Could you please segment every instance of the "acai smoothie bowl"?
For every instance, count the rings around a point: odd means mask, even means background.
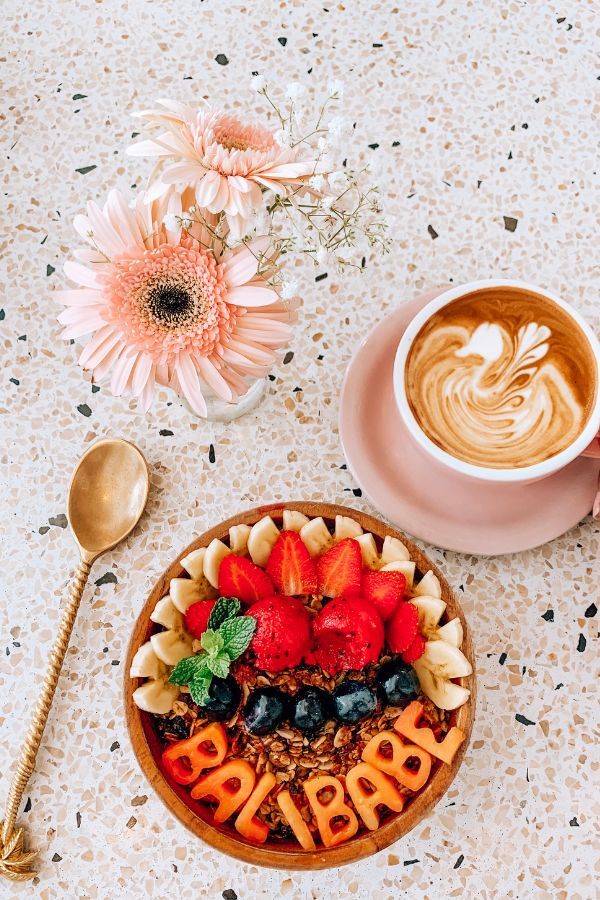
[[[409,539],[375,518],[343,507],[313,503],[288,503],[254,509],[230,519],[195,540],[167,570],[150,595],[138,619],[128,652],[125,698],[130,737],[142,769],[166,805],[195,835],[227,854],[252,863],[287,869],[333,867],[363,858],[399,839],[435,806],[455,776],[468,744],[476,702],[471,640],[464,616],[443,575]]]

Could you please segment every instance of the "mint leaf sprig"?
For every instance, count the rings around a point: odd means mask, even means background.
[[[239,616],[241,605],[237,598],[220,597],[212,610],[206,631],[201,635],[200,641],[202,649],[201,653],[181,660],[174,668],[169,678],[169,682],[181,686],[187,686],[193,701],[200,706],[204,705],[208,699],[213,677],[226,678],[229,673],[231,662],[238,658],[248,647],[256,627],[256,619],[250,616]]]

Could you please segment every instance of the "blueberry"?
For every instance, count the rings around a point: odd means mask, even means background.
[[[341,722],[347,724],[354,724],[374,712],[377,705],[377,698],[374,692],[364,683],[352,680],[345,680],[332,693],[333,710],[336,718]]]
[[[237,683],[231,675],[224,679],[215,677],[211,680],[208,699],[203,706],[200,708],[207,713],[210,718],[222,721],[231,718],[237,709],[240,699],[241,692]]]
[[[320,729],[329,717],[330,702],[328,693],[319,688],[306,685],[294,696],[290,722],[303,733],[313,733]]]
[[[243,711],[246,729],[252,734],[263,735],[275,729],[282,723],[286,716],[287,706],[285,695],[276,687],[268,687],[255,690],[249,697]]]
[[[377,675],[377,682],[386,703],[393,706],[399,706],[418,697],[420,690],[419,682],[415,671],[412,666],[399,659],[395,659],[384,664],[380,669]]]
[[[161,737],[165,738],[166,734],[175,737],[178,741],[189,737],[189,725],[182,716],[177,715],[169,719],[157,719],[157,728]]]

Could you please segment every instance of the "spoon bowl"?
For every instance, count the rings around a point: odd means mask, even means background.
[[[146,504],[149,490],[149,479],[147,465],[141,452],[132,444],[122,439],[105,439],[94,444],[82,456],[73,474],[69,490],[67,514],[71,529],[83,555],[92,560],[115,546],[131,532],[139,520]]]

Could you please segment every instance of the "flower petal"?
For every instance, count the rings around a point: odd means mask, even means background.
[[[226,301],[229,303],[238,306],[250,308],[252,307],[267,306],[274,303],[279,299],[277,293],[271,288],[254,285],[246,285],[242,286],[236,286],[228,290]]]
[[[213,201],[219,190],[221,182],[221,177],[219,173],[214,171],[208,171],[196,186],[195,193],[197,203],[200,207],[205,208]]]
[[[207,406],[199,384],[198,377],[195,367],[189,355],[185,353],[179,353],[175,363],[175,373],[184,396],[194,411],[202,417],[206,417],[207,413]]]
[[[114,396],[120,396],[128,391],[130,377],[138,356],[137,352],[125,352],[119,357],[114,366],[111,379],[111,391]]]
[[[245,247],[223,263],[222,270],[227,286],[231,288],[245,284],[248,281],[256,274],[260,262],[258,255],[254,255],[252,251]]]
[[[120,343],[121,347],[125,347],[122,336],[112,325],[106,325],[95,333],[83,350],[79,358],[79,365],[83,368],[93,369]]]
[[[87,307],[99,305],[103,300],[103,295],[101,291],[88,288],[82,288],[80,289],[72,289],[56,290],[52,292],[52,297],[56,302],[69,307]]]
[[[74,339],[91,333],[106,324],[104,319],[97,313],[92,316],[88,316],[80,322],[68,326],[61,334],[62,339]]]
[[[223,377],[217,370],[215,366],[205,357],[196,355],[193,358],[194,363],[200,375],[218,396],[229,402],[234,399],[231,389]]]
[[[152,366],[150,373],[143,388],[138,397],[138,403],[140,408],[143,413],[147,413],[152,403],[154,394],[155,378],[155,366]]]
[[[64,263],[64,271],[66,276],[71,280],[86,287],[100,289],[102,286],[102,281],[99,274],[79,263],[68,260]]]
[[[202,178],[205,170],[200,164],[196,164],[185,161],[172,164],[163,170],[161,177],[162,182],[166,184],[177,184],[182,182],[193,183]]]
[[[138,396],[142,394],[153,369],[153,363],[151,357],[144,353],[139,353],[130,379],[131,385],[131,392],[134,396]]]

